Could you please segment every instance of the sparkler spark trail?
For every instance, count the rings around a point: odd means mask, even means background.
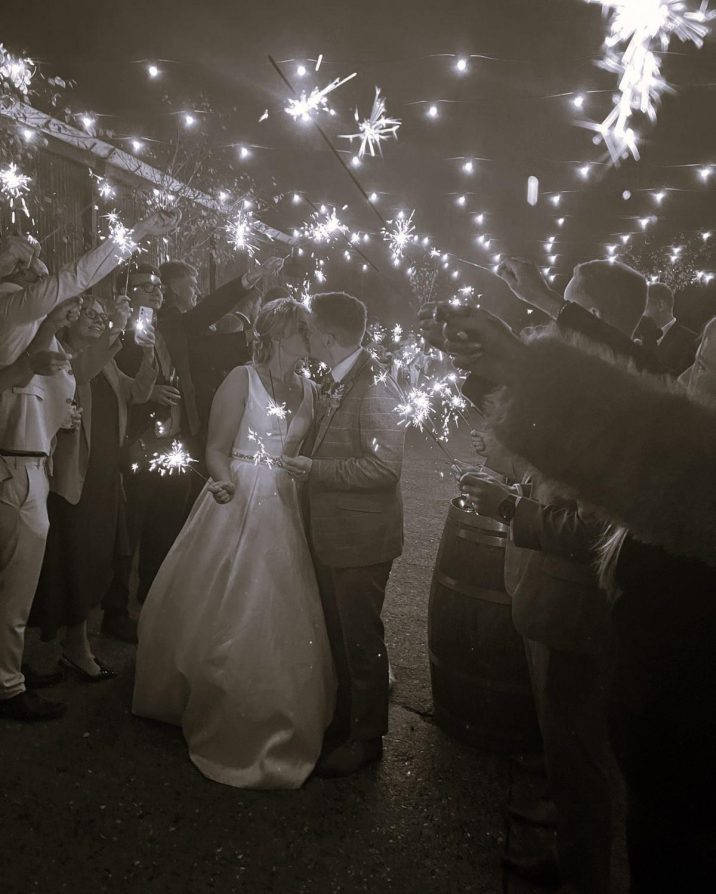
[[[406,247],[412,241],[414,230],[413,222],[414,210],[408,218],[399,218],[394,221],[388,221],[393,225],[391,229],[383,229],[382,233],[384,239],[389,245],[394,259],[398,259],[402,258]]]
[[[276,466],[280,466],[280,461],[266,450],[263,440],[253,428],[248,428],[248,439],[256,443],[257,449],[253,456],[253,460],[255,465],[264,464],[269,468]]]
[[[116,198],[116,190],[108,180],[104,177],[96,174],[90,170],[90,177],[97,182],[97,191],[100,197],[106,200]]]
[[[285,403],[280,404],[276,403],[274,399],[270,399],[266,409],[269,417],[276,417],[278,420],[283,421],[287,418],[289,412]]]
[[[320,111],[330,111],[327,100],[329,94],[356,76],[356,71],[343,79],[337,78],[322,89],[314,88],[308,96],[303,90],[299,99],[290,99],[284,111],[292,117],[304,121],[312,120],[310,113]]]
[[[133,238],[133,230],[126,227],[121,221],[117,211],[113,211],[105,215],[105,219],[109,222],[109,238],[116,244],[123,254],[129,255],[141,250],[139,245]]]
[[[6,51],[3,45],[0,42],[0,83],[4,80],[10,82],[16,90],[25,95],[28,93],[29,87],[34,74],[33,61],[29,58],[19,58],[15,57]]]
[[[392,136],[397,141],[397,131],[401,124],[401,120],[387,116],[386,111],[386,100],[380,96],[380,88],[376,87],[376,92],[370,117],[360,121],[358,110],[355,111],[355,119],[358,125],[358,133],[347,135],[341,135],[341,137],[349,140],[360,139],[361,143],[357,153],[359,158],[363,158],[367,151],[372,158],[378,154],[382,155],[382,142]]]
[[[590,3],[600,3],[605,13],[611,13],[609,32],[604,42],[604,54],[600,66],[619,75],[619,94],[612,110],[602,122],[593,126],[604,141],[612,159],[616,163],[628,153],[638,160],[637,136],[631,125],[634,111],[645,115],[653,124],[656,120],[658,104],[663,94],[672,89],[661,73],[661,60],[656,54],[657,50],[666,51],[673,36],[684,42],[691,42],[700,48],[709,30],[708,23],[716,16],[716,12],[708,10],[708,0],[703,0],[698,11],[690,12],[682,0],[586,0]]]
[[[152,458],[149,463],[149,471],[158,471],[160,475],[171,475],[175,473],[183,474],[187,471],[192,471],[205,481],[208,480],[191,465],[198,461],[191,457],[178,440],[173,440],[170,449],[164,452],[154,453]]]
[[[226,227],[229,237],[229,241],[236,250],[246,252],[249,257],[253,257],[258,249],[257,235],[255,229],[256,221],[251,211],[242,209],[237,212],[235,217]]]
[[[312,216],[312,221],[304,225],[303,231],[305,235],[313,241],[319,244],[324,243],[329,244],[336,238],[344,233],[348,229],[339,219],[336,214],[335,209],[331,209],[331,211],[317,212]]]
[[[0,192],[9,199],[9,205],[11,212],[11,220],[14,225],[16,217],[15,204],[17,201],[25,214],[29,219],[30,214],[25,201],[24,194],[29,192],[30,177],[19,172],[15,163],[11,163],[5,168],[0,170]]]

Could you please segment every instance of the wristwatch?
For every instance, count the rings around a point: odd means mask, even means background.
[[[514,516],[518,499],[516,495],[510,494],[497,506],[497,512],[501,521],[508,525],[511,522]]]

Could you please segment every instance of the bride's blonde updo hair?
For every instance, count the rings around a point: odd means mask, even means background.
[[[257,316],[254,326],[253,359],[254,364],[265,364],[271,359],[273,348],[273,342],[298,330],[300,321],[305,312],[305,306],[291,298],[286,297],[270,301],[263,305]]]

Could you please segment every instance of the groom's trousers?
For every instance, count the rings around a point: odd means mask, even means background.
[[[358,740],[375,739],[386,734],[388,727],[389,678],[387,649],[384,640],[384,630],[381,613],[392,561],[374,565],[352,568],[327,567],[316,561],[316,573],[338,680],[336,710],[330,732],[337,736]]]

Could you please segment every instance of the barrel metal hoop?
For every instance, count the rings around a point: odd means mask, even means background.
[[[462,595],[464,595],[484,601],[502,605],[511,606],[512,602],[510,597],[506,592],[495,590],[479,588],[466,582],[460,581],[447,575],[440,571],[434,571],[434,580],[451,590],[455,591]]]
[[[474,543],[500,547],[504,548],[506,544],[506,535],[500,535],[499,533],[495,536],[479,532],[479,529],[459,528],[454,532],[457,538]]]
[[[530,691],[528,683],[518,684],[489,679],[478,675],[460,671],[449,665],[435,654],[432,650],[429,650],[430,661],[434,666],[445,670],[450,674],[470,682],[475,683],[484,688],[496,692],[500,692],[514,694],[525,694]]]

